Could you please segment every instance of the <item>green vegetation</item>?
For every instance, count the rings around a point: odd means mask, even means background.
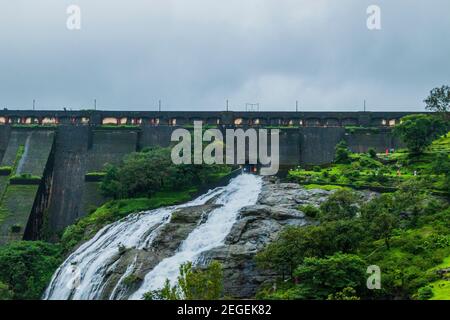
[[[380,128],[376,127],[370,127],[352,126],[345,126],[346,133],[347,132],[352,134],[359,133],[371,133],[375,134],[380,132]]]
[[[22,144],[21,146],[19,146],[17,151],[15,160],[14,161],[13,167],[11,171],[13,173],[15,173],[18,165],[22,157],[25,150],[25,148]]]
[[[426,147],[430,146],[433,141],[448,131],[449,127],[447,123],[440,118],[433,115],[410,115],[403,118],[401,123],[394,128],[394,134],[400,137],[405,143],[412,154],[419,154],[423,152]]]
[[[102,177],[106,176],[106,173],[104,172],[90,172],[85,174],[87,175],[85,176],[94,177]]]
[[[0,283],[0,300],[11,300],[13,297],[13,293],[9,288],[9,286],[1,282]]]
[[[351,153],[344,141],[339,143],[336,149],[335,161],[333,165],[325,167],[303,168],[299,167],[289,171],[287,180],[305,185],[309,189],[323,189],[327,190],[340,189],[347,187],[358,189],[372,189],[376,191],[387,192],[395,191],[401,184],[410,180],[418,179],[427,184],[429,189],[436,193],[448,193],[450,189],[450,133],[432,142],[430,146],[420,155],[413,155],[405,151],[400,150],[389,154],[376,154],[373,150],[369,150],[367,154],[359,154]]]
[[[110,165],[106,166],[106,175],[100,186],[104,195],[116,199],[140,197],[150,197],[159,191],[177,191],[192,187],[199,186],[211,183],[230,173],[230,167],[221,165],[174,165],[171,160],[171,148],[148,148],[148,149],[128,155],[124,160],[122,164],[118,167]]]
[[[223,273],[221,264],[216,261],[212,261],[205,270],[199,269],[193,269],[191,261],[180,266],[180,274],[176,284],[172,287],[168,279],[166,280],[165,285],[162,289],[146,293],[143,299],[150,300],[217,300],[221,298],[223,294]]]
[[[13,242],[7,245],[0,246],[0,299],[40,299],[53,274],[62,261],[61,249],[59,245],[52,244],[41,242],[22,241],[20,242]]]
[[[10,166],[1,166],[0,169],[0,175],[10,175],[12,171],[13,168]]]
[[[7,187],[0,204],[0,222],[4,224],[8,217],[14,216],[14,220],[23,222],[22,228],[25,228],[26,224],[28,220],[30,211],[31,211],[36,193],[38,189],[38,185],[16,185],[12,184],[7,186]]]
[[[25,173],[18,175],[14,175],[10,177],[10,181],[19,180],[24,180],[32,182],[39,182],[41,181],[41,177],[39,176],[34,176],[30,174],[26,173]]]
[[[426,104],[426,109],[443,115],[444,119],[449,120],[450,110],[450,87],[445,85],[441,87],[435,88],[431,91],[429,96],[424,101]]]
[[[368,202],[361,201],[357,195],[347,190],[338,190],[322,204],[316,218],[321,224],[304,227],[290,227],[281,233],[278,240],[269,245],[257,255],[256,261],[259,268],[271,270],[279,274],[280,280],[275,291],[272,285],[261,288],[258,298],[283,299],[309,299],[344,298],[342,291],[354,290],[353,298],[372,299],[410,299],[426,296],[426,287],[441,288],[440,294],[445,289],[435,268],[450,255],[450,209],[447,201],[432,197],[423,186],[415,181],[409,181],[399,190],[393,193],[385,194]],[[380,266],[382,273],[382,290],[368,290],[365,286],[367,277],[366,268],[370,265]]]

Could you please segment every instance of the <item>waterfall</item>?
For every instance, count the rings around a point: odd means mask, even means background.
[[[232,226],[236,220],[239,210],[246,206],[255,204],[261,189],[261,179],[251,175],[241,175],[228,185],[225,191],[216,202],[223,205],[223,206],[212,211],[207,221],[196,228],[187,238],[182,244],[179,250],[174,256],[167,258],[162,261],[151,271],[145,277],[144,282],[140,288],[129,298],[134,299],[141,299],[144,293],[161,288],[164,284],[165,280],[168,279],[173,283],[176,279],[178,275],[180,265],[188,261],[194,261],[201,253],[221,245],[230,231]]]
[[[141,287],[129,298],[136,299],[141,299],[143,294],[148,291],[158,289],[163,285],[166,278],[173,282],[178,275],[179,266],[186,261],[194,261],[203,252],[221,245],[236,220],[239,210],[245,206],[255,204],[261,189],[261,178],[251,175],[244,174],[232,179],[227,186],[214,189],[192,201],[182,205],[163,208],[134,214],[103,228],[90,240],[82,245],[64,261],[54,274],[43,298],[61,300],[72,299],[76,300],[99,299],[105,284],[105,279],[113,267],[121,248],[132,248],[141,249],[149,246],[161,226],[168,222],[172,213],[180,208],[205,204],[209,200],[217,196],[216,203],[223,205],[211,211],[206,221],[195,228],[183,242],[177,252],[171,257],[164,259],[153,269],[147,273]],[[120,283],[134,266],[129,266],[126,272],[115,286],[110,298],[121,298]]]

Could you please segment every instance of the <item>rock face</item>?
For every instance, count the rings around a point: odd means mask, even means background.
[[[269,243],[275,240],[282,229],[286,226],[303,226],[315,223],[306,217],[303,212],[298,210],[298,206],[307,204],[318,206],[328,198],[334,191],[316,190],[307,190],[297,184],[287,183],[280,183],[267,179],[264,183],[260,196],[256,205],[247,207],[242,209],[238,220],[227,237],[224,245],[204,253],[200,260],[204,263],[211,260],[217,260],[222,263],[224,270],[224,283],[225,295],[236,298],[250,298],[254,296],[261,284],[274,278],[274,274],[257,270],[254,259],[255,255]]]

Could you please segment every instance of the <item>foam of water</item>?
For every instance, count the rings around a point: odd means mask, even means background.
[[[99,299],[105,284],[106,276],[113,266],[120,247],[131,248],[142,248],[148,246],[152,241],[158,229],[169,220],[171,213],[181,207],[200,205],[218,195],[217,203],[224,205],[212,211],[207,221],[193,230],[175,255],[162,261],[151,271],[146,275],[143,285],[130,297],[134,299],[140,299],[145,292],[160,288],[163,284],[166,278],[173,281],[177,278],[179,266],[185,261],[194,261],[200,253],[220,245],[226,237],[235,221],[239,210],[244,206],[254,204],[257,199],[261,186],[261,178],[251,175],[242,175],[233,179],[226,187],[214,189],[194,200],[182,205],[163,208],[131,215],[100,230],[92,239],[81,246],[67,258],[54,274],[50,284],[44,294],[43,299],[50,299],[61,300],[72,299],[76,300]],[[110,298],[121,297],[120,290],[121,279],[116,285]]]

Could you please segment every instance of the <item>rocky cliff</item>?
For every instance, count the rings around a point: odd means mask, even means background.
[[[245,207],[241,211],[238,219],[227,237],[224,245],[204,253],[200,261],[205,263],[211,260],[217,260],[222,263],[224,270],[224,283],[225,295],[234,298],[253,298],[259,287],[266,281],[273,280],[275,275],[268,272],[264,272],[256,268],[254,258],[257,252],[264,248],[267,244],[276,239],[280,231],[285,227],[290,225],[297,226],[303,226],[315,223],[298,210],[299,206],[308,204],[318,206],[333,192],[318,189],[308,190],[297,184],[287,183],[279,183],[273,179],[266,179],[256,205]]]

